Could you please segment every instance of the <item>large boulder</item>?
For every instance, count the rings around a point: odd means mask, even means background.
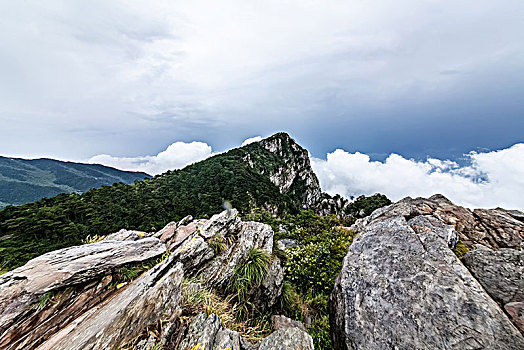
[[[443,213],[434,214],[443,200],[439,197],[437,201],[422,201],[413,207],[405,200],[388,208],[376,210],[372,216],[354,226],[359,233],[353,242],[344,260],[342,270],[336,280],[330,301],[330,320],[335,349],[524,349],[524,338],[498,306],[456,257],[450,248],[453,244],[457,222],[442,219]]]
[[[462,261],[472,274],[480,283],[488,293],[511,317],[513,322],[522,333],[524,333],[524,316],[521,311],[524,305],[524,251],[520,251],[508,248],[504,248],[497,251],[486,249],[479,249],[469,252],[463,257]]]
[[[165,245],[155,238],[147,238],[137,241],[108,241],[66,248],[48,253],[31,260],[23,266],[0,276],[0,348],[16,348],[18,343],[38,341],[44,339],[51,329],[55,329],[109,294],[106,288],[111,281],[111,274],[115,269],[128,264],[145,261],[161,255],[166,251]],[[56,300],[51,309],[44,309],[45,303],[53,296]]]
[[[180,315],[181,287],[183,276],[183,269],[180,263],[173,265],[173,259],[170,257],[145,273],[109,301],[90,310],[56,334],[39,347],[40,350],[54,350],[65,349],[69,350],[82,349],[115,349],[137,337],[148,325],[155,324],[160,320],[164,322],[173,320]]]
[[[467,247],[471,249],[480,244],[492,249],[507,248],[520,249],[520,245],[524,238],[524,223],[511,216],[507,211],[500,209],[481,209],[471,210],[454,204],[442,195],[434,195],[429,198],[414,198],[407,197],[393,204],[376,210],[368,217],[358,220],[354,227],[357,231],[361,229],[368,223],[382,217],[402,216],[408,220],[419,215],[432,216],[445,224],[453,225],[459,234],[459,238]]]

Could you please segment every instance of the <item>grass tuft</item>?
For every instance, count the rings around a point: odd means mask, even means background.
[[[246,302],[247,296],[251,289],[260,286],[266,275],[271,262],[271,255],[264,250],[257,248],[252,248],[249,252],[247,260],[244,264],[240,264],[235,267],[231,280],[228,286],[228,290],[236,294],[241,303]]]

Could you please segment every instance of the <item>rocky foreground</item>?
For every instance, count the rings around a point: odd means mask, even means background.
[[[122,230],[106,237],[102,241],[47,253],[0,277],[0,349],[7,349],[207,349],[313,349],[313,341],[300,323],[281,316],[272,317],[274,332],[254,345],[239,333],[226,327],[224,322],[214,313],[190,313],[186,296],[209,288],[226,293],[239,266],[247,265],[254,250],[273,254],[273,230],[266,224],[241,221],[235,210],[227,210],[207,220],[194,220],[188,217],[155,233]],[[453,204],[439,195],[426,199],[406,199],[377,210],[370,216],[357,221],[351,228],[359,233],[350,247],[332,293],[330,303],[331,331],[335,349],[524,349],[524,259],[522,247],[524,223],[503,209],[471,211]],[[279,260],[274,254],[261,282],[247,289],[243,297],[258,310],[271,311],[282,292],[283,271]],[[125,272],[137,265],[144,267],[139,277]],[[460,260],[454,252],[460,247],[468,253]]]

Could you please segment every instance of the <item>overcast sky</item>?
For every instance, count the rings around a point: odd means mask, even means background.
[[[393,153],[417,164],[426,164],[428,158],[473,163],[469,151],[489,152],[506,149],[524,140],[524,0],[429,0],[215,1],[4,1],[0,1],[0,155],[27,157],[46,157],[74,160],[93,159],[141,164],[152,173],[237,146],[250,137],[286,130],[316,158],[328,161],[343,153],[369,155],[369,165],[375,160],[385,161]]]

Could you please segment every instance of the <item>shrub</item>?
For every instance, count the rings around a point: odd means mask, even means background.
[[[458,258],[461,259],[462,259],[464,255],[468,252],[469,252],[469,248],[467,248],[460,240],[455,246],[453,250],[453,251]]]

